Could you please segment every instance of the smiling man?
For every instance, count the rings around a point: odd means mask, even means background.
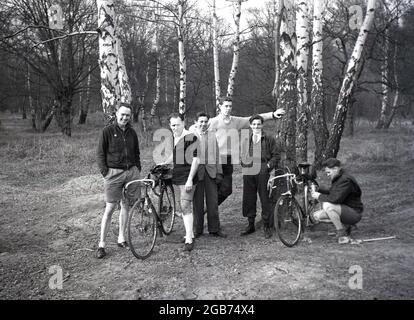
[[[268,194],[267,185],[271,171],[277,167],[280,160],[280,151],[276,142],[272,136],[268,135],[263,132],[263,124],[264,120],[261,115],[254,115],[249,119],[251,132],[248,140],[243,143],[241,164],[243,168],[243,193],[242,208],[243,216],[248,218],[248,226],[240,234],[244,236],[255,232],[255,225],[256,211],[257,195],[258,193],[262,207],[262,216],[264,227],[264,235],[266,239],[271,238],[273,226],[273,214],[271,201]]]
[[[228,197],[232,194],[232,184],[233,164],[240,159],[233,159],[234,155],[239,149],[239,134],[242,129],[249,129],[250,125],[250,117],[240,117],[232,115],[232,99],[229,97],[223,97],[220,102],[220,113],[215,117],[210,119],[209,124],[209,130],[215,133],[218,141],[220,156],[220,163],[222,164],[223,174],[223,179],[219,185],[218,196],[218,204],[220,205]],[[279,119],[286,113],[284,109],[277,109],[276,111],[258,114],[262,117],[263,122],[273,119]]]
[[[112,215],[118,203],[121,202],[121,207],[119,219],[119,225],[118,246],[122,248],[127,248],[127,243],[125,239],[125,234],[129,208],[129,204],[122,197],[122,192],[123,188],[128,182],[139,178],[141,169],[139,145],[137,135],[130,123],[131,115],[132,111],[130,105],[122,103],[116,113],[116,122],[104,128],[100,137],[97,153],[97,160],[100,171],[104,179],[104,192],[106,205],[101,225],[100,241],[96,255],[99,260],[106,255],[105,246],[105,240],[111,221]]]

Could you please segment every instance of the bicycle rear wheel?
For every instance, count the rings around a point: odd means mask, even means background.
[[[165,185],[161,186],[159,201],[159,215],[163,231],[166,235],[170,234],[173,228],[175,220],[175,214],[176,210],[175,201],[175,197],[173,187],[170,183]]]
[[[302,228],[301,213],[299,205],[296,199],[293,196],[285,195],[279,198],[276,204],[275,208],[275,212],[274,216],[276,229],[278,236],[282,243],[289,247],[293,246],[299,241]]]
[[[139,259],[146,259],[151,253],[154,247],[157,235],[156,224],[156,219],[155,215],[156,213],[148,209],[150,208],[141,201],[136,201],[129,213],[128,222],[128,236],[129,246],[131,250],[135,257]]]

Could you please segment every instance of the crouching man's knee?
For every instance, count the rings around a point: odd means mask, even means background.
[[[323,210],[326,212],[334,212],[340,215],[340,205],[334,204],[327,202],[323,202],[322,205]]]

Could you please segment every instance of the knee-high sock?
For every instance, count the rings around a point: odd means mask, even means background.
[[[194,237],[193,228],[194,219],[192,213],[188,213],[183,215],[183,218],[185,230],[186,231],[185,240],[186,243],[192,243]]]

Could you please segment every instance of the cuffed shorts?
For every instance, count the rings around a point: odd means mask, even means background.
[[[363,214],[359,213],[352,208],[345,205],[340,205],[341,209],[340,219],[343,224],[349,225],[353,225],[357,223],[361,220]]]
[[[114,203],[119,202],[122,198],[122,191],[124,186],[129,182],[133,180],[140,179],[140,173],[137,167],[135,166],[127,170],[113,168],[109,168],[108,172],[104,178],[104,195],[106,203]],[[140,188],[141,187],[137,186],[136,194],[140,193]],[[137,194],[137,198],[141,197]]]
[[[194,184],[191,190],[192,191],[187,192],[185,188],[185,185],[174,185],[175,194],[178,195],[177,200],[180,201],[182,200],[193,201],[195,191],[196,187]]]

